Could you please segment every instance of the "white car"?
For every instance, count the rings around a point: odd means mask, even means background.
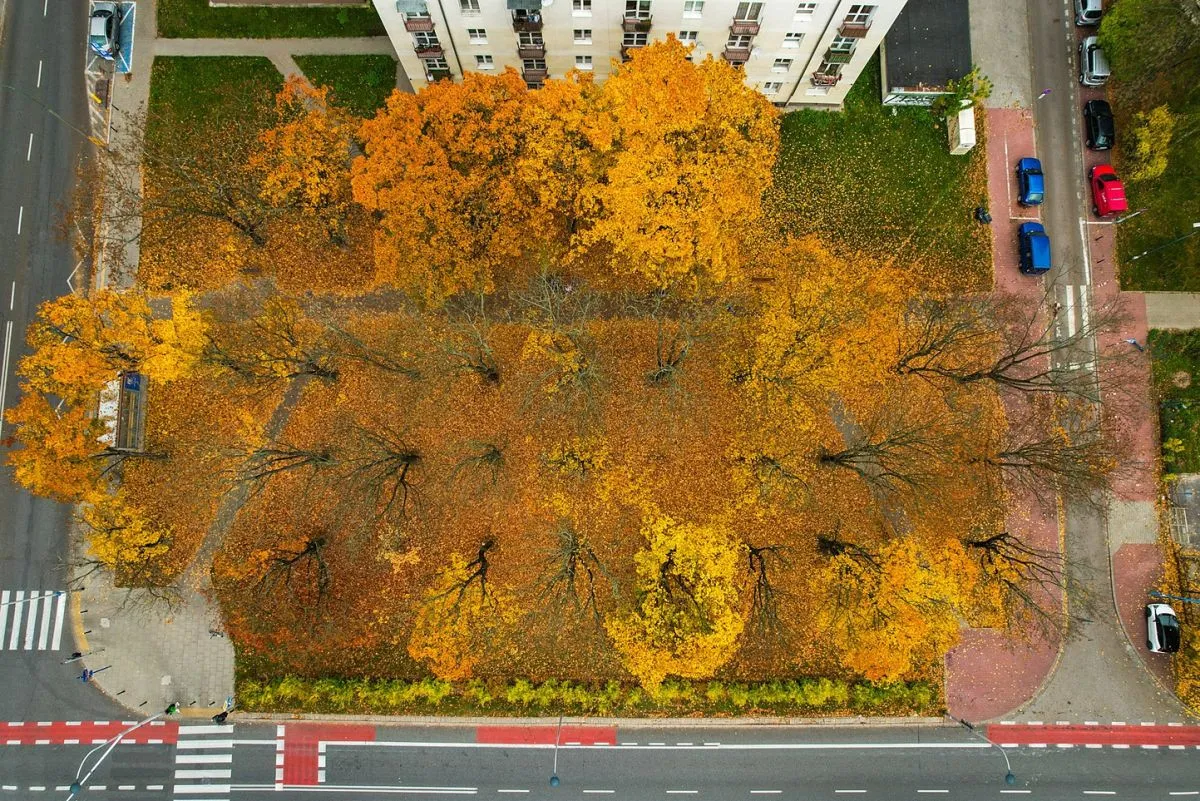
[[[1166,604],[1156,603],[1145,606],[1145,612],[1147,627],[1147,647],[1151,652],[1160,653],[1173,653],[1179,651],[1180,641],[1180,625],[1177,617],[1172,607]]]

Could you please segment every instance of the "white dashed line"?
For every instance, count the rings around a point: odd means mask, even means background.
[[[38,64],[37,81],[36,86],[40,89],[40,85],[42,73],[42,68],[43,64],[42,60],[39,60]]]
[[[946,789],[918,789],[917,792],[919,794],[948,794],[950,790]]]
[[[750,792],[752,794],[781,794],[783,790],[771,789],[751,789]]]
[[[16,232],[18,236],[21,234],[23,221],[23,205],[19,207],[19,213]]]
[[[31,158],[32,147],[33,143],[34,135],[31,131],[29,137],[27,149],[27,162],[29,162]]]
[[[611,794],[615,793],[615,790],[611,789],[584,789],[582,792],[585,794]]]
[[[529,789],[498,789],[497,793],[516,794],[524,794],[529,793]]]
[[[665,791],[668,794],[698,794],[698,790],[684,789],[669,789]]]
[[[1116,795],[1116,791],[1104,791],[1086,790],[1081,792],[1085,795]]]

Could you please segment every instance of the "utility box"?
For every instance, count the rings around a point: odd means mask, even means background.
[[[974,106],[972,105],[961,110],[957,115],[950,117],[947,121],[950,151],[951,155],[960,155],[965,154],[972,150],[976,143],[975,114]]]

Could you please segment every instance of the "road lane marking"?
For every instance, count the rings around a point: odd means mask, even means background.
[[[41,79],[42,75],[42,68],[43,64],[42,60],[39,60],[38,64],[37,81],[37,85],[36,83],[37,88],[40,88]]]
[[[751,789],[750,792],[752,794],[782,794],[782,790],[776,789]]]
[[[1116,791],[1104,791],[1086,790],[1081,792],[1085,795],[1116,795]]]
[[[33,143],[34,135],[31,131],[29,138],[27,149],[27,162],[29,162],[31,158],[32,147]]]
[[[218,764],[216,763],[228,764],[232,762],[232,754],[180,754],[176,756],[175,763],[178,764]]]
[[[23,205],[19,207],[19,214],[16,234],[20,235],[22,230],[23,216]]]
[[[584,789],[582,792],[585,794],[611,794],[615,793],[615,790],[611,789]]]
[[[813,743],[724,743],[714,746],[700,746],[682,747],[660,743],[651,743],[640,749],[675,750],[748,750],[932,750],[979,750],[995,747],[992,742],[964,741],[955,742]],[[352,747],[486,749],[554,749],[554,743],[513,743],[414,741],[400,741],[381,740],[377,741],[338,741],[338,747]],[[182,741],[178,747],[201,747],[205,742],[195,741],[186,743]],[[569,750],[584,750],[598,746],[580,745]],[[180,727],[181,734],[189,727]],[[211,745],[215,741],[204,741]],[[560,745],[559,750],[568,748]]]
[[[51,604],[47,598],[46,611],[42,618],[40,631],[39,633],[37,650],[46,650],[48,644],[50,632],[51,614],[49,608]]]
[[[948,794],[950,790],[946,789],[918,789],[917,792],[919,794]]]
[[[218,778],[229,778],[231,775],[231,769],[179,769],[174,772],[175,779],[195,779]]]
[[[66,606],[66,592],[57,596],[57,604],[55,614],[55,620],[51,648],[56,651],[60,649],[63,629]]]
[[[24,607],[24,591],[16,591],[13,608],[13,629],[11,633],[9,644],[9,650],[16,650],[20,637],[20,630],[22,619],[22,611]],[[5,368],[7,368],[7,358],[4,361]],[[6,336],[6,357],[8,340]],[[8,325],[11,327],[11,320]]]
[[[214,784],[186,785],[177,785],[174,786],[174,794],[204,794],[208,795],[217,794],[229,794],[231,790],[231,785],[227,784],[222,785]]]
[[[2,647],[7,625],[8,613],[8,605],[10,597],[10,591],[0,591],[0,647]],[[2,420],[3,411],[0,407],[0,420]],[[2,403],[2,398],[0,398],[0,403]]]
[[[668,794],[698,794],[698,790],[690,789],[669,789],[665,791]]]
[[[11,285],[10,294],[10,311],[12,311],[14,307],[15,299],[15,281],[13,281]]]
[[[524,794],[529,793],[529,789],[498,789],[497,793],[516,794]]]
[[[865,794],[867,791],[864,789],[836,789],[833,791],[837,794]]]
[[[37,617],[40,600],[38,593],[36,591],[30,594],[29,605],[28,625],[26,631],[26,636],[24,642],[24,650],[32,650],[37,627]]]

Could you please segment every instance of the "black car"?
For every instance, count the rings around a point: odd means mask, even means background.
[[[1115,127],[1111,108],[1108,102],[1101,100],[1090,100],[1085,104],[1084,109],[1086,140],[1087,147],[1094,150],[1108,150],[1113,147],[1115,138]]]

